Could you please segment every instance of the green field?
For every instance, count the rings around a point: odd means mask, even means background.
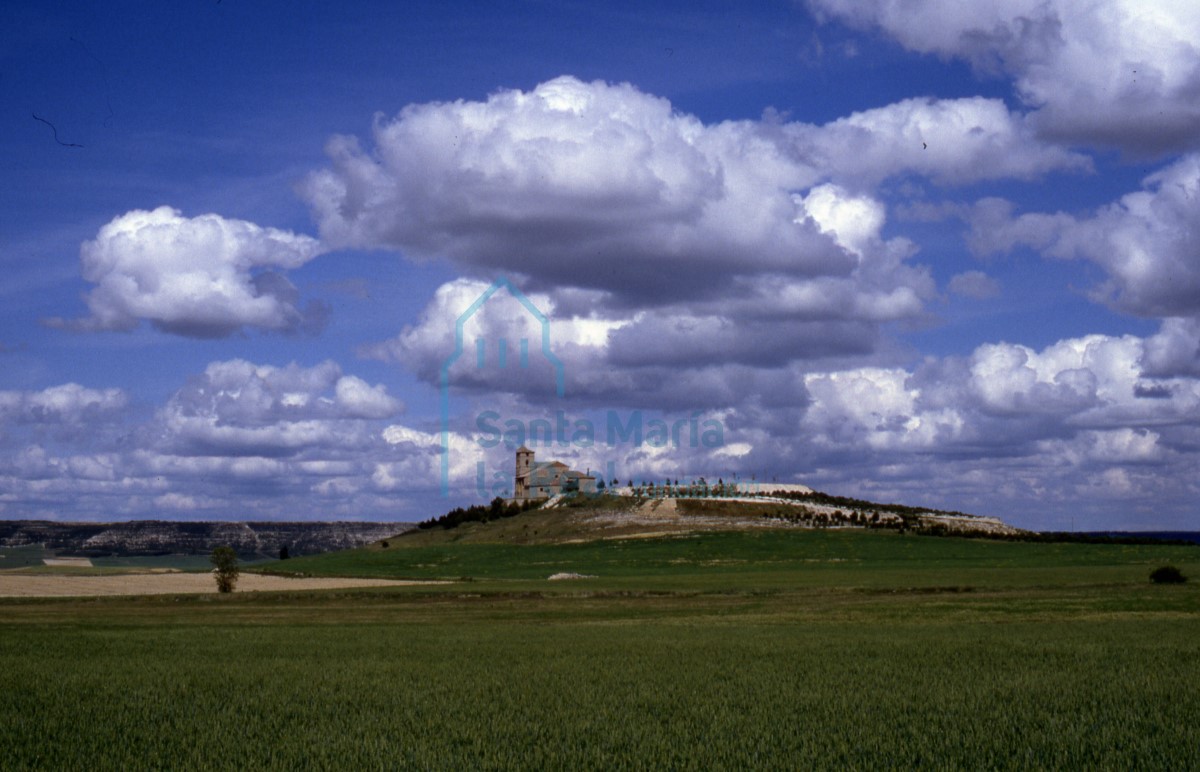
[[[267,564],[263,570],[278,574],[540,582],[556,572],[571,572],[598,576],[596,582],[604,587],[638,589],[758,590],[818,586],[903,588],[912,586],[1027,587],[1046,583],[1056,585],[1143,582],[1154,565],[1173,563],[1200,569],[1200,546],[1183,546],[1040,543],[900,535],[891,531],[783,529],[704,533],[641,539],[602,540],[574,543],[516,545],[484,542],[426,544],[420,539],[396,538],[384,549],[381,545]]]
[[[47,551],[40,544],[16,547],[6,547],[0,548],[0,570],[21,569],[26,569],[43,565],[43,558],[48,557],[53,557],[53,553]]]
[[[93,565],[98,568],[143,569],[173,569],[181,571],[208,571],[213,568],[208,555],[166,555],[164,556],[115,556],[91,558]]]
[[[1200,578],[1200,548],[996,542],[851,531],[774,531],[559,545],[473,544],[375,547],[270,565],[308,574],[471,578],[448,585],[360,591],[125,599],[0,601],[0,766],[7,768],[646,768],[1024,768],[1075,767],[1181,769],[1200,767],[1200,585],[1150,585],[1149,570],[1169,562]],[[547,582],[559,570],[596,575],[595,579]]]

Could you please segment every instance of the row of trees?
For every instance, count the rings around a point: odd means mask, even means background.
[[[878,512],[869,514],[853,511],[848,513],[840,510],[832,512],[818,512],[804,506],[787,506],[775,511],[764,513],[762,517],[813,527],[839,526],[839,525],[874,528],[885,528],[902,527],[904,521],[891,518],[883,520]]]
[[[643,481],[635,485],[631,479],[626,485],[633,495],[655,498],[673,497],[678,498],[728,498],[743,495],[739,490],[736,483],[725,484],[721,479],[716,485],[711,485],[703,478],[681,484],[678,479],[672,480],[668,479],[661,483]]]
[[[502,497],[496,497],[487,505],[473,505],[465,508],[459,507],[439,517],[429,519],[418,524],[418,528],[423,529],[439,528],[446,529],[453,529],[464,523],[473,522],[486,522],[515,516],[541,504],[539,500],[506,503]]]

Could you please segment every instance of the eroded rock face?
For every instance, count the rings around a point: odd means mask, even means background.
[[[209,522],[133,521],[118,523],[61,523],[46,521],[1,521],[0,526],[0,546],[19,546],[40,544],[61,554],[95,557],[104,556],[143,556],[173,554],[208,554],[217,546],[231,546],[241,558],[276,557],[285,545],[290,556],[306,555],[361,546],[399,534],[414,527],[408,523],[345,522]]]
[[[1010,525],[995,517],[938,514],[928,513],[920,516],[920,522],[922,526],[931,527],[941,526],[952,532],[977,533],[1005,536],[1016,536],[1028,532]]]

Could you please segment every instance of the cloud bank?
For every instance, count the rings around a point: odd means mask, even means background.
[[[868,366],[806,373],[793,368],[780,374],[779,386],[791,381],[790,398],[754,373],[742,375],[758,396],[730,394],[730,407],[693,413],[668,409],[645,414],[667,420],[716,420],[724,427],[721,446],[639,444],[538,447],[542,455],[613,473],[622,480],[731,476],[795,479],[850,493],[988,511],[1031,525],[1029,518],[1066,518],[1085,501],[1094,517],[1156,525],[1154,507],[1200,494],[1191,469],[1200,432],[1200,381],[1194,373],[1165,374],[1164,362],[1177,365],[1177,324],[1167,324],[1152,337],[1092,335],[1064,340],[1039,350],[1008,343],[983,344],[966,357],[928,358],[913,368]],[[403,405],[382,386],[345,373],[334,362],[277,367],[229,359],[213,363],[186,381],[148,417],[131,407],[122,391],[67,384],[38,391],[0,391],[0,511],[55,518],[66,508],[77,515],[161,517],[183,512],[224,517],[298,518],[422,516],[445,505],[438,497],[441,442],[436,423],[403,414]],[[488,486],[510,472],[511,447],[486,448],[474,421],[456,421],[452,434],[452,484],[459,495],[474,496],[478,484],[476,462],[484,462]],[[474,403],[511,415],[544,416],[544,409],[520,399]],[[569,420],[594,414],[568,405]]]
[[[743,389],[747,378],[763,382],[794,362],[830,362],[878,354],[884,325],[924,319],[938,290],[910,240],[884,236],[888,209],[875,190],[883,180],[916,175],[944,185],[1088,170],[1087,158],[1035,140],[1026,120],[990,99],[912,99],[822,125],[779,121],[776,116],[708,125],[631,86],[560,77],[528,91],[498,91],[485,101],[413,104],[392,119],[377,119],[369,148],[351,137],[334,137],[327,147],[331,166],[309,176],[301,191],[330,247],[395,250],[414,260],[448,258],[474,279],[442,287],[420,320],[391,341],[367,348],[369,354],[402,363],[433,383],[457,315],[495,274],[508,274],[552,312],[557,332],[569,327],[590,330],[586,344],[560,331],[576,394],[603,399],[639,392],[649,406],[673,405],[682,392],[669,383],[686,383],[698,401]],[[478,387],[503,385],[501,380],[476,378]]]

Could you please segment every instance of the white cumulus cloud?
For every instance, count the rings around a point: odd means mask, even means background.
[[[380,385],[372,386],[355,376],[343,375],[339,366],[329,361],[308,368],[293,364],[283,367],[253,364],[242,359],[211,363],[202,375],[192,379],[161,408],[156,419],[160,446],[164,451],[182,455],[288,457],[310,451],[320,453],[338,449],[366,447],[371,433],[363,419],[389,418],[404,407]]]
[[[370,148],[350,137],[334,137],[327,146],[331,166],[311,175],[302,188],[326,241],[335,246],[396,249],[413,258],[448,257],[474,273],[519,275],[528,289],[559,292],[565,287],[605,293],[609,305],[643,307],[727,295],[731,283],[766,275],[801,279],[847,277],[864,257],[865,244],[878,245],[882,205],[870,199],[870,188],[886,177],[910,173],[955,183],[1006,177],[1028,178],[1055,169],[1080,169],[1088,166],[1085,158],[1035,141],[1026,126],[997,100],[911,100],[854,115],[824,126],[767,119],[707,124],[634,87],[560,77],[528,91],[501,90],[482,102],[419,103],[375,124]],[[824,225],[834,215],[838,228]]]
[[[1000,0],[983,4],[945,0],[807,0],[817,14],[834,18],[858,27],[879,29],[913,51],[962,58],[985,72],[1000,72],[1013,76],[1018,94],[1035,111],[1032,117],[1042,135],[1074,142],[1094,142],[1142,152],[1156,153],[1197,147],[1200,137],[1196,131],[1200,113],[1200,4],[1175,0]]]
[[[95,285],[85,297],[91,315],[81,320],[51,320],[60,325],[97,330],[129,330],[145,320],[166,331],[192,337],[224,337],[244,327],[273,331],[293,331],[320,324],[326,312],[318,303],[301,308],[297,291],[281,272],[303,265],[323,250],[316,239],[210,213],[190,218],[167,206],[150,211],[134,210],[113,219],[80,249],[84,279]]]
[[[1032,179],[1054,170],[1090,171],[1092,163],[1085,156],[1039,141],[1029,119],[1009,111],[1002,100],[979,97],[945,100],[927,97],[910,99],[857,113],[821,126],[793,126],[799,146],[836,181],[872,185],[899,173],[920,174],[943,186],[1006,178]]]
[[[129,397],[123,390],[114,388],[93,389],[74,383],[68,383],[34,391],[0,391],[0,418],[35,423],[76,423],[90,417],[96,417],[118,411],[126,406]]]
[[[1200,188],[1200,154],[1190,154],[1145,179],[1143,189],[1129,194],[1087,216],[1035,213],[1014,216],[1012,205],[999,199],[987,199],[976,205],[971,216],[971,244],[978,253],[1004,252],[1022,244],[1032,247],[1050,256],[1064,259],[1083,258],[1098,264],[1108,273],[1109,279],[1093,290],[1093,297],[1124,312],[1153,317],[1182,317],[1200,315]]]

